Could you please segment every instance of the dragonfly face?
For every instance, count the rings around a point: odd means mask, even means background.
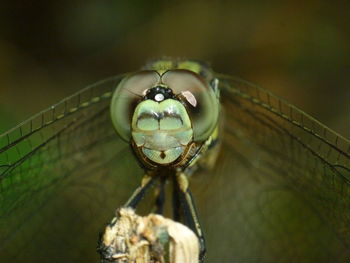
[[[87,87],[40,113],[0,136],[0,261],[13,263],[98,262],[99,256],[96,252],[96,240],[104,225],[111,220],[117,207],[123,206],[147,170],[158,173],[157,167],[175,173],[179,168],[186,176],[194,161],[199,165],[202,158],[187,158],[186,152],[192,145],[210,149],[209,138],[217,137],[216,130],[219,114],[221,146],[213,170],[197,170],[191,175],[190,186],[195,198],[206,242],[207,251],[206,262],[279,262],[283,263],[298,262],[349,262],[350,250],[349,204],[350,200],[350,142],[305,113],[266,90],[231,76],[214,73],[200,63],[167,60],[153,63],[139,72],[114,76]],[[151,208],[146,201],[138,206],[139,211],[148,213]],[[139,166],[130,148],[131,144],[143,166]],[[218,100],[218,90],[220,90],[220,110]],[[169,208],[164,214],[172,214]]]
[[[219,104],[216,92],[217,86],[211,86],[210,82],[195,72],[185,69],[162,68],[137,72],[125,78],[118,86],[113,96],[111,106],[111,116],[115,127],[119,135],[126,140],[131,142],[140,159],[149,166],[170,166],[175,167],[184,164],[183,160],[192,158],[197,149],[212,134],[218,123]]]

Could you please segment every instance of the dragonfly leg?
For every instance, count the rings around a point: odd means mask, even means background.
[[[180,222],[181,220],[181,204],[179,196],[179,188],[176,177],[174,177],[173,188],[173,197],[172,201],[173,203],[172,207],[173,211],[173,219],[176,221]]]
[[[165,199],[165,185],[166,179],[162,177],[161,179],[160,177],[160,184],[159,184],[157,196],[155,202],[156,208],[155,213],[159,214],[163,214]]]
[[[150,187],[154,182],[155,178],[155,176],[153,176],[146,174],[142,179],[141,184],[133,193],[132,195],[124,205],[124,207],[130,207],[134,209],[135,209],[138,204],[143,197],[145,193]]]
[[[204,258],[206,252],[205,241],[198,218],[197,213],[192,195],[190,191],[189,186],[188,179],[185,174],[181,173],[176,175],[176,179],[178,190],[178,198],[180,202],[183,209],[184,218],[185,222],[190,229],[195,232],[199,240],[200,246],[200,253],[199,258],[200,262],[203,262]]]

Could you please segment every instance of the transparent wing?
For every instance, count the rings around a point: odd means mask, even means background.
[[[109,105],[111,94],[123,76],[117,76],[92,85],[35,116],[1,136],[0,141],[0,252],[1,262],[98,262],[98,256],[96,252],[98,234],[112,217],[115,209],[127,200],[134,187],[138,185],[140,170],[131,155],[128,146],[118,138],[112,126],[109,115]]]
[[[306,114],[261,88],[228,76],[219,76],[221,80],[221,98],[223,106],[224,127],[221,151],[214,171],[205,179],[208,183],[203,183],[204,178],[194,178],[193,186],[198,182],[199,187],[194,187],[194,191],[207,242],[208,262],[349,262],[350,256],[350,145],[348,141]]]

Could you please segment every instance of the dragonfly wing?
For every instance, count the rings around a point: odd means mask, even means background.
[[[206,183],[194,188],[194,195],[197,201],[204,232],[207,240],[208,262],[348,262],[350,255],[350,229],[349,225],[350,211],[349,203],[350,195],[350,145],[348,141],[298,109],[260,88],[235,78],[220,76],[224,120],[223,143],[215,170],[205,177]],[[198,177],[199,182],[205,180]]]
[[[104,225],[113,217],[115,209],[126,201],[133,188],[137,186],[142,172],[132,157],[127,143],[123,142],[116,134],[111,123],[109,110],[110,96],[123,76],[117,76],[92,85],[37,115],[0,137],[0,257],[2,262],[98,262],[96,250],[99,232],[103,230]]]

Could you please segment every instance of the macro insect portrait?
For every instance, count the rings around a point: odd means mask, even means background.
[[[116,208],[131,207],[144,216],[150,213],[161,214],[187,226],[198,237],[199,262],[292,262],[324,262],[348,262],[350,255],[349,245],[350,235],[349,226],[350,142],[300,110],[264,89],[234,77],[217,73],[206,63],[193,60],[165,58],[148,62],[138,71],[118,75],[98,82],[65,99],[1,135],[0,143],[0,257],[2,262],[97,262],[97,248],[104,262],[129,262],[109,246],[103,234],[98,241],[99,234],[115,215]],[[118,222],[118,216],[110,224]]]

